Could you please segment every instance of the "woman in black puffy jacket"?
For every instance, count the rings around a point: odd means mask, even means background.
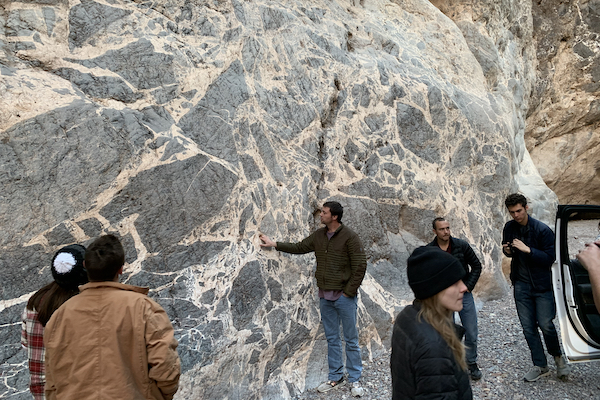
[[[467,289],[461,279],[465,276],[465,270],[456,258],[436,247],[424,246],[416,249],[409,258],[407,264],[407,272],[409,284],[415,295],[416,300],[400,312],[395,321],[392,338],[391,370],[392,378],[392,400],[408,399],[437,400],[461,400],[472,399],[472,395],[465,357],[465,350],[461,340],[464,329],[453,322],[453,312],[462,310],[462,296]]]

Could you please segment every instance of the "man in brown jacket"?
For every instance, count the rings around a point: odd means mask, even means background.
[[[147,296],[148,289],[118,283],[119,276],[122,272],[125,259],[123,246],[114,235],[105,235],[93,242],[86,251],[84,264],[91,282],[80,287],[80,294],[65,302],[53,315],[46,326],[44,337],[46,352],[46,398],[66,400],[77,399],[145,399],[170,400],[178,389],[180,373],[180,361],[176,348],[178,344],[174,336],[174,330],[164,309]]]
[[[330,201],[323,204],[320,217],[321,221],[325,226],[298,243],[275,242],[265,235],[261,234],[262,247],[274,247],[280,251],[296,254],[315,253],[317,266],[315,274],[319,290],[321,317],[328,346],[328,357],[329,371],[328,380],[316,388],[320,392],[326,392],[345,384],[344,367],[342,357],[342,344],[340,336],[340,322],[343,329],[346,353],[346,368],[352,396],[358,397],[363,395],[364,391],[359,381],[362,371],[362,365],[357,326],[357,299],[358,289],[362,282],[366,271],[366,256],[358,235],[342,223],[343,208],[339,202]]]

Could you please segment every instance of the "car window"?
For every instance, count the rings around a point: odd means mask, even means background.
[[[586,243],[589,243],[596,240],[600,234],[600,219],[596,219],[596,214],[588,214],[580,215],[576,213],[570,217],[567,227],[569,258],[574,259],[578,252],[584,248]]]

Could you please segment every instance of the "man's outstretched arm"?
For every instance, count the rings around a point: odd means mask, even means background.
[[[295,254],[303,254],[311,252],[315,250],[314,243],[314,238],[315,232],[313,234],[301,241],[297,243],[277,242],[274,241],[264,234],[260,234],[259,237],[262,242],[264,242],[259,245],[262,247],[272,247],[279,251]]]

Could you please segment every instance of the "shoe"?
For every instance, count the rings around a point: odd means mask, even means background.
[[[568,365],[563,355],[559,356],[555,356],[554,359],[556,365],[557,371],[557,377],[562,380],[567,380],[569,375],[572,370],[571,366]]]
[[[360,397],[364,394],[364,390],[359,382],[358,381],[352,383],[352,387],[351,392],[352,396],[356,397]]]
[[[475,363],[471,363],[473,364],[468,364],[468,367],[470,378],[475,381],[480,380],[482,377],[482,373],[478,367],[479,366]]]
[[[533,366],[529,371],[524,377],[524,380],[528,382],[532,382],[537,380],[541,377],[549,375],[550,372],[548,367],[543,367]]]
[[[323,393],[327,392],[331,390],[340,386],[342,386],[346,383],[344,375],[340,380],[336,381],[327,381],[323,383],[317,387],[317,391]]]

